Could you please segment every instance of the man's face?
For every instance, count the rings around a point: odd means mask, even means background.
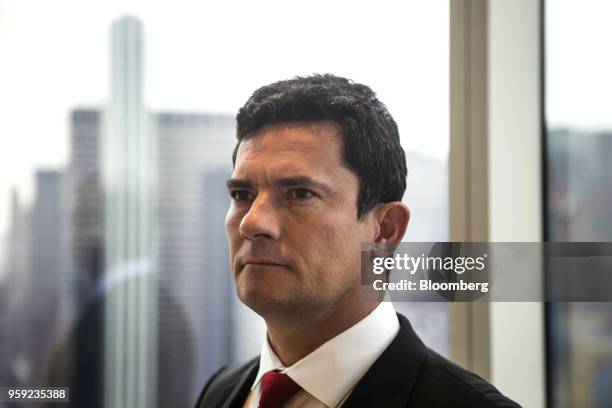
[[[232,201],[226,217],[226,225],[232,265],[238,296],[247,305],[260,314],[268,312],[313,312],[327,310],[358,298],[360,282],[360,242],[371,240],[375,227],[370,216],[359,222],[357,218],[358,177],[342,163],[342,138],[336,125],[331,122],[316,122],[268,126],[240,144],[232,177],[228,185]]]

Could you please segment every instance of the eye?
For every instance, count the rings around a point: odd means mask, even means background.
[[[299,200],[305,200],[311,198],[315,196],[314,192],[311,191],[306,189],[300,189],[294,189],[290,191],[291,198]]]
[[[235,190],[230,192],[230,195],[233,200],[237,202],[243,202],[252,200],[252,195],[249,191],[245,190]]]

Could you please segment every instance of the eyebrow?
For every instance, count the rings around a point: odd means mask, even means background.
[[[296,187],[312,187],[320,190],[325,193],[329,194],[333,191],[326,183],[319,181],[308,176],[297,176],[295,177],[281,178],[275,181],[274,185],[281,188]],[[247,180],[231,178],[232,179],[227,180],[226,185],[228,189],[235,189],[239,188],[248,189],[254,189],[254,185],[249,181]]]
[[[227,188],[230,189],[234,188],[235,189],[241,188],[244,189],[252,189],[253,187],[252,183],[246,180],[236,179],[232,178],[227,180],[226,185]]]

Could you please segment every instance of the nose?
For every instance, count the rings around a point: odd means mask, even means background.
[[[267,192],[259,192],[255,198],[249,209],[240,222],[239,231],[242,237],[249,240],[268,239],[277,240],[280,236],[280,228],[279,215],[270,196]]]

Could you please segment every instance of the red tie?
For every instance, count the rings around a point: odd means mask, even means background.
[[[290,377],[277,371],[269,371],[263,376],[262,381],[261,395],[258,408],[282,408],[284,403],[297,393],[301,388],[298,384],[293,381]]]

